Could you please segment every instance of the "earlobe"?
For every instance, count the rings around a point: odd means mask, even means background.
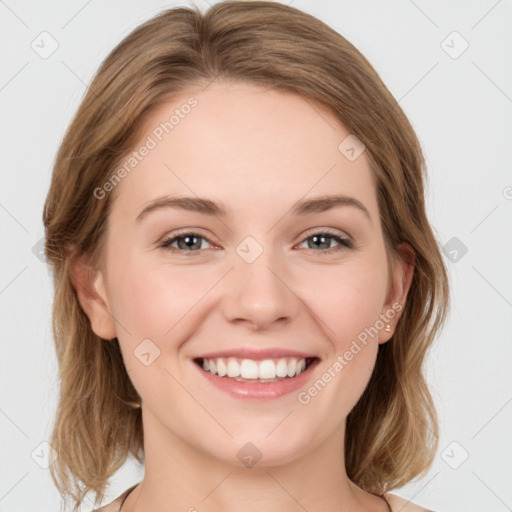
[[[91,327],[95,334],[101,338],[110,340],[116,337],[115,325],[109,310],[108,300],[106,294],[103,275],[101,271],[90,266],[84,255],[76,255],[71,258],[69,269],[69,274],[72,284],[75,289],[81,306],[90,321]]]
[[[414,272],[415,253],[412,247],[404,241],[398,248],[400,256],[394,267],[390,276],[390,284],[387,298],[383,313],[389,320],[385,320],[386,324],[391,327],[382,330],[379,337],[379,343],[384,343],[392,337],[399,319],[404,309],[408,293],[411,285]]]

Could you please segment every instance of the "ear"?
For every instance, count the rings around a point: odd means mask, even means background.
[[[389,281],[388,293],[381,317],[385,324],[384,328],[380,330],[379,337],[379,343],[385,343],[392,337],[399,319],[404,311],[407,295],[411,284],[414,271],[415,253],[411,246],[408,243],[404,242],[398,246],[398,251],[400,256],[398,260],[391,265]],[[390,331],[386,332],[386,326],[390,324]]]
[[[95,334],[103,339],[109,340],[115,338],[116,334],[114,320],[110,313],[104,285],[104,280],[102,272],[90,266],[85,256],[78,254],[71,257],[69,269],[70,278],[75,289],[81,306],[90,321],[91,327]]]

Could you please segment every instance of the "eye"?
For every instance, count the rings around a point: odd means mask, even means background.
[[[312,249],[319,248],[319,253],[330,253],[353,247],[353,243],[350,239],[342,237],[338,234],[327,231],[322,231],[309,235],[301,244],[311,240],[307,248]],[[179,252],[188,253],[199,252],[200,249],[203,249],[202,244],[203,240],[210,243],[208,239],[196,232],[181,232],[165,239],[160,243],[159,247],[168,249]],[[339,244],[337,246],[324,248],[325,245],[330,246],[332,240]],[[177,247],[173,245],[177,243]]]
[[[198,233],[192,232],[184,232],[173,235],[175,236],[164,239],[158,247],[165,248],[170,248],[171,250],[187,252],[197,252],[196,249],[201,249],[201,240],[205,240],[209,242],[206,238],[202,236]],[[173,244],[177,242],[178,247],[173,247]]]
[[[314,233],[307,237],[302,243],[302,244],[310,240],[313,242],[308,243],[308,248],[320,248],[318,252],[325,253],[329,253],[343,250],[349,248],[353,248],[353,243],[350,239],[342,237],[340,235],[327,231],[323,231]],[[339,244],[338,246],[324,248],[320,246],[330,246],[330,240],[333,240]]]

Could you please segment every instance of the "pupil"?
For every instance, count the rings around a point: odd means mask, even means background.
[[[180,239],[183,240],[185,244],[185,248],[189,249],[192,248],[198,248],[199,245],[200,247],[200,242],[199,244],[197,243],[198,237],[194,236],[185,236]],[[189,243],[191,240],[195,240],[196,242],[194,243],[193,241],[190,245]]]
[[[325,242],[325,241],[327,238],[326,236],[322,235],[315,235],[311,238],[313,238],[313,242],[315,243],[320,240],[323,240],[319,243],[321,244],[325,244],[328,246],[330,244]],[[315,246],[318,247],[318,245]],[[325,247],[327,248],[329,247]]]

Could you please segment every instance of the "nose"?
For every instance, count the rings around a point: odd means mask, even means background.
[[[282,266],[278,265],[274,258],[271,262],[266,250],[254,262],[248,263],[236,255],[234,267],[225,283],[225,293],[223,303],[223,309],[226,319],[231,322],[248,325],[251,329],[256,331],[273,328],[273,324],[284,324],[290,322],[299,313],[300,301],[291,286],[289,275]]]

